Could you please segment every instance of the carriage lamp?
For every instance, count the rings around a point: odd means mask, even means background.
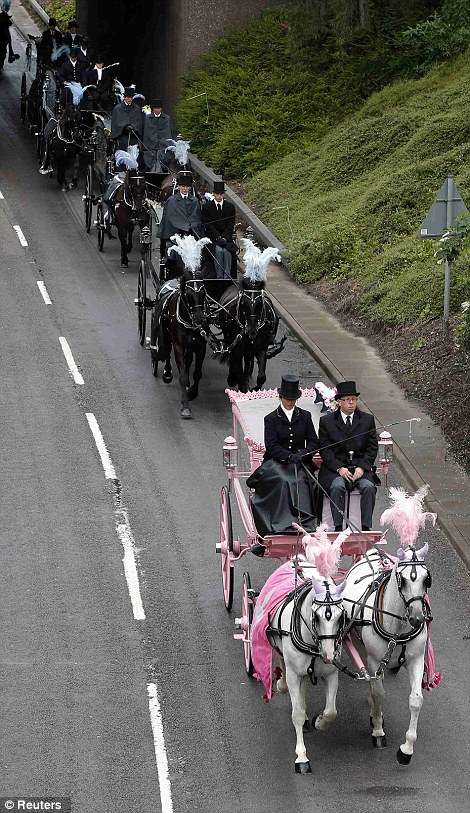
[[[225,437],[223,448],[223,463],[224,467],[228,470],[236,468],[237,464],[237,444],[235,438],[231,436]]]
[[[389,466],[393,459],[393,442],[390,432],[384,431],[380,434],[378,443],[380,451],[380,462],[384,477],[384,485],[387,486],[387,478]]]

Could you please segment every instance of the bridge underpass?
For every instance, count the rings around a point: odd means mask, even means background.
[[[134,82],[146,97],[163,96],[167,110],[171,111],[178,97],[179,78],[210,46],[212,42],[231,26],[243,23],[247,19],[259,16],[270,0],[199,0],[98,0],[77,0],[77,17],[80,30],[87,33],[92,41],[103,51],[107,60],[121,62],[119,77],[126,83]]]

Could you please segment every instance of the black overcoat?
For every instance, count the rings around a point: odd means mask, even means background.
[[[62,84],[66,82],[77,82],[83,86],[85,83],[85,71],[82,63],[78,59],[74,64],[68,57],[60,66],[57,72],[59,79]]]
[[[137,134],[142,135],[143,123],[142,119],[143,115],[140,107],[132,102],[129,106],[124,101],[116,105],[112,112],[111,123],[111,137],[115,139],[122,135],[125,127],[130,126]]]
[[[67,32],[63,37],[63,44],[67,45],[70,47],[79,47],[81,44],[83,39],[82,35],[78,34],[75,35],[75,38],[73,38],[71,33]]]
[[[319,435],[320,453],[323,462],[320,468],[318,478],[320,485],[328,489],[337,474],[337,470],[342,467],[359,467],[364,469],[364,478],[374,482],[374,474],[371,469],[375,461],[378,450],[378,444],[375,421],[372,415],[356,408],[354,412],[352,426],[349,432],[338,408],[335,412],[321,416],[319,426]],[[353,452],[352,461],[348,452]]]
[[[198,199],[191,195],[184,199],[178,191],[177,193],[169,198],[165,204],[161,221],[157,235],[161,239],[167,240],[175,234],[187,235],[191,233],[195,237],[199,238],[203,236],[203,229],[201,215],[201,209]]]
[[[50,62],[52,52],[54,47],[59,48],[63,43],[63,37],[61,33],[56,30],[53,35],[50,29],[46,29],[42,34],[41,43],[41,58],[47,62]]]
[[[96,68],[92,68],[87,71],[85,85],[94,85],[98,91],[98,92],[103,93],[111,89],[113,84],[113,78],[110,72],[103,68],[100,81],[98,81],[98,72]]]
[[[296,406],[290,423],[280,405],[276,410],[268,414],[264,420],[265,460],[275,460],[279,462],[288,462],[289,454],[299,452],[303,454],[308,452],[315,453],[319,447],[319,441],[309,412]]]
[[[215,201],[205,201],[202,207],[202,218],[206,236],[210,238],[213,243],[216,243],[217,238],[221,237],[232,242],[235,228],[235,215],[236,217],[235,207],[231,201],[223,200],[221,212],[218,210]]]

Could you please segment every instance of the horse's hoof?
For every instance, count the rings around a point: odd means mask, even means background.
[[[186,419],[190,419],[193,417],[191,411],[188,407],[182,407],[180,411],[180,414],[181,418]]]
[[[164,372],[162,378],[163,382],[167,384],[171,383],[173,379],[173,374]]]
[[[299,774],[304,775],[311,773],[312,773],[309,761],[305,762],[295,763],[295,772]]]
[[[409,764],[411,760],[412,754],[406,754],[402,751],[400,747],[399,747],[397,751],[396,758],[398,763],[402,765],[407,765]]]
[[[385,748],[387,747],[387,743],[386,736],[384,735],[382,736],[372,736],[372,740],[373,746],[374,748],[379,749]]]

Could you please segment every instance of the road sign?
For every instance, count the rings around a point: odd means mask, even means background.
[[[419,229],[418,236],[423,239],[439,239],[448,229],[452,227],[454,221],[460,214],[468,214],[467,208],[455,185],[453,176],[450,174],[443,184],[426,218]]]

